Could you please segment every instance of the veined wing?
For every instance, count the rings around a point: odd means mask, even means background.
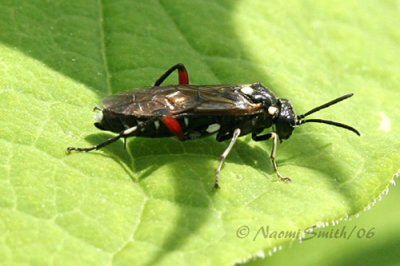
[[[247,115],[257,113],[262,111],[260,103],[254,103],[245,95],[240,90],[243,85],[182,85],[176,85],[174,86],[168,86],[152,87],[145,89],[130,91],[108,97],[103,100],[104,108],[115,113],[122,113],[139,117],[156,115],[159,110],[167,111],[171,115],[187,114],[212,115]]]

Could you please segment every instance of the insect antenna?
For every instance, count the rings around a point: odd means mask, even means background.
[[[353,92],[348,94],[344,95],[326,103],[317,107],[316,107],[305,113],[297,116],[297,120],[296,125],[300,125],[302,124],[311,122],[316,123],[321,123],[328,124],[334,126],[343,128],[351,131],[360,136],[360,132],[354,128],[348,125],[333,121],[320,119],[308,119],[304,120],[303,118],[304,118],[311,114],[319,111],[337,103],[353,96]]]

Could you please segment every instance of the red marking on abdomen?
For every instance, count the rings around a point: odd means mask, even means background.
[[[184,135],[183,130],[177,119],[171,116],[164,116],[162,119],[163,124],[168,128],[170,132],[177,136],[180,140],[184,140],[188,138]]]

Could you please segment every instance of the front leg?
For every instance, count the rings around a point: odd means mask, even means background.
[[[280,180],[285,182],[289,182],[292,180],[288,177],[286,177],[282,176],[278,170],[278,167],[276,161],[276,153],[279,137],[277,133],[273,132],[257,136],[257,134],[252,134],[252,139],[255,141],[263,141],[272,138],[273,142],[272,150],[271,153],[270,158],[275,171],[277,175]]]

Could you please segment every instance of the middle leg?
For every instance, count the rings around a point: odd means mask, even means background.
[[[238,127],[237,129],[234,130],[233,136],[229,145],[220,157],[220,161],[216,172],[216,176],[214,186],[215,190],[219,188],[219,175],[222,168],[224,162],[226,158],[230,152],[234,145],[240,135],[241,131]]]

